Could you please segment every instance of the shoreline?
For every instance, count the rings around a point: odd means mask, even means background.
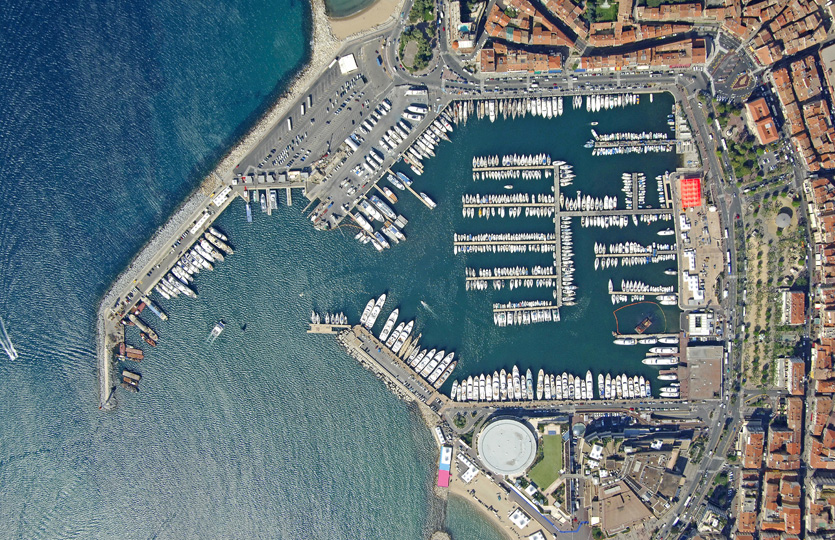
[[[462,493],[450,486],[448,493],[448,498],[454,498],[464,502],[469,507],[475,510],[480,515],[481,515],[485,522],[490,524],[490,527],[501,534],[501,536],[507,540],[514,540],[512,536],[508,535],[506,531],[502,528],[495,526],[496,518],[482,506],[472,499],[466,492]]]
[[[218,160],[211,170],[141,247],[123,270],[115,277],[102,296],[97,311],[96,335],[97,367],[99,378],[99,408],[109,410],[116,406],[112,391],[112,382],[110,350],[108,343],[107,321],[114,305],[123,292],[127,292],[135,275],[139,274],[152,256],[169,238],[170,232],[180,226],[199,206],[203,197],[232,177],[236,164],[251,151],[268,131],[273,128],[294,102],[305,91],[345,44],[334,37],[325,11],[324,0],[312,0],[310,24],[312,28],[311,47],[308,60],[292,78],[290,83],[261,116]]]
[[[405,0],[375,0],[372,4],[353,14],[345,17],[335,17],[327,16],[332,35],[337,39],[348,41],[360,38],[376,30],[390,21],[394,21],[405,5]]]
[[[372,3],[356,12],[348,15],[342,16],[334,16],[326,13],[330,21],[344,21],[356,18],[361,15],[375,7],[381,0],[374,0]]]

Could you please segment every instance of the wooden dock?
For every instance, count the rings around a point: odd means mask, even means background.
[[[432,208],[430,204],[420,196],[420,194],[415,191],[408,185],[404,183],[404,187],[410,192],[421,202],[428,208],[431,210]],[[393,174],[391,170],[387,169],[386,173]],[[375,186],[376,188],[376,183]]]

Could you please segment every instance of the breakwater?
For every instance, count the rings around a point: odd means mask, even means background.
[[[313,33],[309,60],[285,91],[261,118],[225,155],[194,191],[141,249],[127,267],[114,281],[99,303],[96,328],[97,369],[99,382],[99,407],[107,411],[117,405],[113,398],[112,351],[118,340],[118,322],[131,306],[139,301],[141,295],[134,295],[131,300],[126,299],[138,281],[161,253],[167,253],[167,245],[173,244],[177,238],[177,231],[181,231],[208,207],[216,190],[231,182],[234,167],[275,125],[301,95],[327,66],[342,45],[334,38],[330,30],[323,0],[314,0],[311,4]],[[208,227],[233,198],[233,194],[204,225]]]

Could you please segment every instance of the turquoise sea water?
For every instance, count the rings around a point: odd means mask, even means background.
[[[238,134],[265,108],[306,59],[309,17],[305,3],[241,0],[203,5],[158,1],[133,5],[11,2],[0,14],[0,90],[5,98],[0,120],[0,313],[21,357],[15,362],[0,358],[0,538],[14,538],[417,538],[442,518],[428,502],[433,465],[431,436],[415,416],[327,339],[309,339],[303,332],[297,294],[328,284],[316,257],[331,239],[314,235],[307,222],[293,211],[245,230],[227,223],[242,254],[199,281],[200,301],[168,305],[170,322],[152,321],[163,341],[135,370],[144,375],[140,394],[119,396],[119,409],[109,414],[98,411],[94,341],[96,304],[112,280]],[[211,349],[203,341],[211,325],[220,316],[251,323],[245,335],[233,324]],[[307,267],[296,265],[290,255],[308,245]]]
[[[326,0],[325,4],[327,11],[330,16],[339,18],[346,17],[353,15],[372,5],[377,0]]]
[[[344,311],[355,319],[369,296],[388,291],[405,316],[417,318],[426,343],[457,350],[462,360],[457,375],[517,362],[522,366],[589,367],[613,352],[604,345],[567,343],[593,326],[586,322],[511,330],[494,329],[489,314],[490,295],[463,292],[464,257],[451,257],[451,231],[469,228],[547,227],[546,223],[464,222],[460,216],[460,190],[474,190],[468,169],[473,152],[549,152],[571,162],[589,178],[608,168],[619,178],[621,168],[643,166],[653,175],[670,166],[654,158],[587,159],[578,147],[589,133],[575,129],[586,113],[561,119],[471,124],[455,133],[456,146],[444,145],[419,182],[441,205],[432,213],[408,196],[397,206],[410,220],[407,243],[381,255],[354,242],[352,230],[316,233],[301,213],[302,203],[247,224],[239,201],[218,221],[237,250],[234,256],[197,280],[198,300],[160,301],[172,318],[167,323],[145,316],[163,339],[135,369],[143,375],[140,394],[118,394],[119,409],[107,415],[98,410],[94,342],[96,305],[109,284],[218,157],[283,87],[306,58],[309,32],[276,32],[275,27],[307,29],[309,17],[305,3],[238,1],[209,6],[158,1],[135,6],[86,5],[60,7],[16,2],[0,13],[0,88],[6,104],[0,115],[0,314],[21,355],[16,362],[0,359],[0,483],[0,538],[205,538],[228,537],[315,538],[418,538],[442,524],[443,514],[430,496],[437,454],[431,436],[415,414],[341,351],[331,338],[303,333],[310,309]],[[479,537],[482,525],[465,508],[450,504],[446,518],[457,538]],[[601,131],[650,122],[644,108],[601,114]],[[229,323],[223,335],[210,347],[205,336],[220,317]]]
[[[454,540],[502,540],[506,537],[479,513],[469,501],[456,496],[451,496],[447,503],[447,518],[445,522],[446,529],[451,535]]]

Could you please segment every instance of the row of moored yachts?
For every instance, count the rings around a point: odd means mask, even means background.
[[[628,293],[653,293],[658,294],[673,293],[676,288],[672,285],[668,286],[656,285],[649,285],[641,281],[635,280],[621,280],[621,291]],[[610,278],[608,286],[609,286],[609,292],[612,292],[614,284]]]
[[[552,166],[552,160],[550,154],[543,154],[525,154],[521,155],[517,154],[504,155],[500,156],[496,155],[486,156],[476,156],[472,158],[472,166],[474,169],[485,168],[510,167],[546,166]],[[554,164],[560,164],[563,162],[555,162]]]
[[[552,173],[549,169],[537,169],[533,170],[515,169],[507,169],[503,170],[498,170],[476,171],[471,174],[474,181],[481,180],[505,180],[510,179],[533,180],[538,180],[544,178],[550,178]]]
[[[495,100],[495,99],[472,101],[465,102],[462,109],[464,123],[470,114],[474,114],[480,119],[487,117],[492,123],[500,114],[504,119],[520,117],[530,114],[548,119],[563,115],[563,97],[538,97],[536,98],[504,99]]]
[[[454,102],[451,109],[451,114],[456,123],[461,122],[466,123],[470,116],[475,116],[479,119],[489,118],[492,123],[499,116],[505,119],[509,118],[523,117],[529,114],[551,119],[562,115],[564,110],[564,97],[529,97],[513,99],[466,100]],[[578,94],[572,97],[572,108],[577,109],[583,108],[584,100],[587,112],[593,112],[638,104],[641,99],[637,94],[628,93],[624,94],[604,95],[597,94],[584,96]]]
[[[564,305],[575,305],[575,299],[577,292],[577,286],[573,283],[575,269],[573,255],[573,233],[570,227],[570,217],[561,217],[560,231],[561,243],[560,258],[557,262],[555,253],[555,264],[559,261],[561,274],[561,297]],[[553,297],[557,298],[557,292],[555,289]]]
[[[415,321],[396,323],[399,316],[399,309],[394,309],[387,319],[382,330],[379,335],[379,339],[390,351],[412,367],[414,371],[435,388],[440,388],[458,364],[454,360],[455,352],[447,353],[443,350],[431,349],[421,349],[418,345],[421,334],[414,338],[411,337]],[[360,324],[370,331],[379,316],[387,296],[383,294],[378,298],[369,300],[360,318]]]
[[[623,228],[629,225],[629,217],[624,215],[618,216],[580,216],[580,224],[582,228],[593,227],[607,228],[612,227]],[[667,212],[661,212],[657,214],[642,214],[638,216],[633,213],[632,218],[633,225],[637,226],[639,222],[649,224],[661,220],[672,220],[672,214]]]
[[[637,175],[638,199],[639,208],[642,208],[645,202],[646,180],[644,173],[638,173],[634,175],[631,173],[622,173],[623,188],[620,190],[625,193],[625,205],[627,210],[633,209],[634,201],[634,180]]]
[[[495,303],[493,306],[493,313],[494,325],[501,327],[535,324],[542,322],[560,322],[560,315],[558,307],[549,301],[539,300],[532,301],[523,301],[504,303]]]
[[[637,141],[639,142],[652,141],[660,141],[668,139],[668,134],[661,132],[618,132],[606,134],[598,134],[593,128],[592,130],[593,140],[603,142]]]
[[[525,267],[513,267],[481,268],[465,268],[465,276],[471,279],[466,280],[466,290],[486,290],[490,281],[492,281],[494,289],[501,290],[507,285],[510,290],[523,287],[525,288],[540,287],[554,288],[556,284],[555,273],[555,266],[546,267],[537,265],[531,268]]]
[[[585,107],[587,112],[597,112],[601,110],[605,110],[632,105],[637,105],[640,101],[640,97],[636,94],[630,94],[602,95],[598,94],[585,96]],[[582,108],[583,96],[575,96],[573,103],[575,108]],[[652,101],[652,96],[649,97]]]
[[[522,375],[516,365],[509,373],[504,370],[472,376],[464,380],[453,382],[450,395],[451,399],[460,402],[476,401],[483,402],[521,401],[584,400],[602,399],[614,400],[652,398],[651,382],[642,376],[598,374],[597,381],[598,385],[596,397],[594,393],[593,375],[589,369],[583,378],[566,372],[559,374],[547,374],[540,368],[535,387],[531,370]],[[660,397],[665,398],[678,398],[680,385],[675,374],[659,375],[659,379],[671,381],[669,385],[660,389]]]
[[[570,211],[591,211],[616,210],[618,203],[616,196],[593,197],[588,195],[582,196],[582,192],[578,191],[575,198],[566,197],[562,192],[560,195],[560,208]]]
[[[635,144],[620,143],[616,146],[597,148],[596,146],[592,151],[592,156],[603,156],[620,155],[636,153],[639,154],[656,153],[671,152],[675,150],[675,143],[672,141],[664,141],[663,143],[657,144],[649,144],[645,143]]]
[[[168,274],[164,277],[154,286],[154,290],[167,299],[177,297],[181,294],[195,299],[197,295],[190,285],[194,280],[194,276],[202,270],[214,270],[214,263],[225,260],[224,253],[230,255],[234,253],[231,247],[227,244],[228,238],[214,227],[210,227],[199,240],[187,251],[180,258]]]
[[[655,242],[649,245],[644,245],[632,241],[628,242],[623,242],[615,244],[594,243],[594,253],[599,255],[614,254],[651,254],[657,251],[674,251],[677,249],[675,244],[671,244]]]
[[[595,258],[594,266],[595,270],[602,269],[604,270],[611,267],[617,268],[618,266],[625,267],[637,266],[655,263],[671,261],[676,259],[676,253],[669,253],[665,254],[611,257],[603,256],[599,256]],[[674,269],[667,269],[664,274],[675,275]]]
[[[476,217],[487,219],[497,216],[501,218],[508,217],[513,218],[522,216],[526,217],[547,218],[552,218],[555,212],[554,206],[538,206],[534,207],[528,206],[504,207],[506,206],[496,207],[486,206],[477,208],[473,207],[466,207],[462,208],[462,213],[463,217],[473,218]]]
[[[465,234],[454,233],[454,243],[464,242],[473,244],[467,245],[453,245],[453,254],[464,253],[526,253],[530,252],[541,253],[553,252],[555,248],[555,233],[499,233]]]

